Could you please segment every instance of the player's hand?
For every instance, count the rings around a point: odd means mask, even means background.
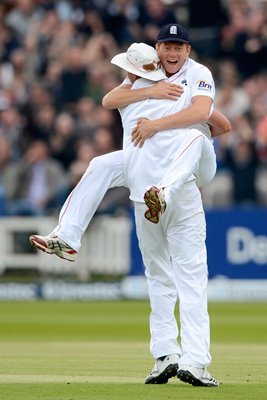
[[[156,130],[154,126],[154,121],[152,120],[144,119],[140,119],[135,127],[132,132],[132,141],[134,145],[135,146],[142,147],[146,139],[147,139],[153,136],[156,132]]]
[[[175,84],[170,83],[166,81],[161,81],[156,84],[152,86],[151,87],[151,91],[150,98],[157,99],[166,99],[175,100],[177,101],[182,94],[183,94],[184,90],[183,86]]]

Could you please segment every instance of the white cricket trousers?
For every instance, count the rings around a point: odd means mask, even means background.
[[[211,363],[211,357],[209,352],[210,342],[210,332],[209,317],[207,309],[207,262],[205,241],[206,237],[206,223],[200,193],[194,181],[185,184],[175,196],[173,202],[168,205],[158,224],[154,224],[143,218],[146,207],[144,203],[135,203],[135,215],[137,234],[145,268],[145,274],[147,279],[151,310],[150,319],[150,330],[151,336],[150,349],[154,358],[176,353],[181,355],[181,364],[190,364],[196,367],[206,367]],[[178,299],[179,303],[181,348],[177,340],[178,334],[178,328],[175,316],[175,306]]]
[[[196,129],[191,129],[185,134],[172,163],[165,172],[160,183],[156,186],[164,188],[167,202],[172,199],[173,196],[190,177],[190,176],[194,175],[196,179],[196,183],[198,187],[202,187],[208,184],[215,176],[217,166],[216,163],[216,156],[212,142],[203,133]]]
[[[67,198],[60,211],[58,225],[51,233],[56,235],[62,239],[78,252],[80,248],[82,236],[87,228],[105,194],[109,188],[124,186],[123,154],[122,151],[116,151],[95,158],[90,162],[89,166],[79,182]]]

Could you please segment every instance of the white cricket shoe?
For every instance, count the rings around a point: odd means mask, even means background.
[[[61,239],[59,237],[53,236],[49,236],[31,235],[29,239],[31,244],[40,250],[49,254],[54,254],[63,259],[65,259],[72,262],[76,260],[77,252]]]
[[[153,186],[147,190],[144,195],[144,199],[145,203],[148,208],[144,215],[146,219],[155,224],[159,222],[159,219],[166,209],[166,203],[164,194],[164,190],[155,186]]]
[[[157,360],[152,370],[147,376],[145,380],[145,384],[164,384],[168,382],[168,379],[172,377],[177,375],[179,356],[178,354],[175,354],[171,355],[167,355],[163,360],[157,359]]]
[[[188,383],[194,386],[219,387],[218,386],[220,385],[219,381],[213,378],[207,370],[206,368],[197,368],[193,366],[189,365],[181,365],[178,370],[177,375],[178,378],[182,381],[186,383]]]

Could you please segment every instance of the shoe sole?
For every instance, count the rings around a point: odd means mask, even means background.
[[[30,239],[29,239],[32,246],[50,255],[55,255],[62,259],[72,262],[74,262],[76,258],[76,252],[73,254],[69,254],[60,250],[52,249],[48,248],[46,242],[34,236],[31,236]]]
[[[156,377],[150,377],[146,379],[145,384],[166,384],[170,378],[171,378],[177,375],[178,365],[179,364],[169,364],[164,371]]]
[[[159,215],[158,213],[154,214],[148,209],[145,213],[144,215],[147,220],[155,224],[157,224],[159,221]]]
[[[148,210],[144,213],[146,219],[153,223],[158,223],[160,215],[164,212],[166,207],[165,206],[163,210],[163,206],[162,202],[159,197],[158,190],[157,188],[152,187],[145,193],[144,198],[145,203],[148,208]]]
[[[220,385],[215,385],[211,383],[204,383],[193,375],[192,373],[186,370],[178,370],[177,374],[178,380],[179,378],[182,382],[190,384],[193,386],[197,386],[212,387],[217,387]]]

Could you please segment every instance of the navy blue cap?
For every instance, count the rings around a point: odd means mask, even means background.
[[[157,38],[157,42],[173,42],[190,43],[190,41],[188,33],[186,29],[182,26],[178,24],[167,24],[162,27],[159,32]]]

